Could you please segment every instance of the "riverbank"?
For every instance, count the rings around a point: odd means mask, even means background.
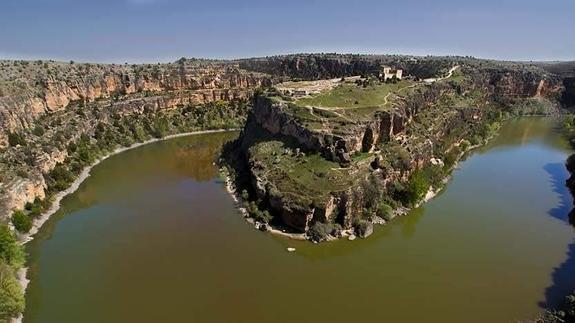
[[[66,190],[60,192],[55,195],[50,207],[37,218],[33,222],[32,227],[28,233],[22,234],[18,234],[18,238],[22,244],[26,244],[34,239],[34,237],[48,219],[60,209],[61,202],[63,198],[75,192],[80,186],[90,175],[91,170],[103,161],[114,155],[152,143],[181,137],[214,133],[233,131],[237,131],[239,129],[220,129],[216,130],[207,130],[181,133],[170,135],[160,138],[154,138],[141,143],[137,143],[127,147],[118,148],[111,152],[100,158],[90,165],[84,168],[78,176]],[[17,276],[19,283],[23,290],[24,294],[30,281],[27,277],[28,267],[23,267],[18,271]],[[19,318],[12,319],[10,323],[21,323],[23,318],[22,314]]]

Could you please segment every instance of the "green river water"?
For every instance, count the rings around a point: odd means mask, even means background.
[[[257,231],[240,216],[217,174],[213,160],[223,142],[234,138],[238,133],[222,133],[179,138],[147,145],[109,158],[93,169],[92,174],[75,193],[64,199],[62,209],[48,221],[28,248],[31,258],[25,322],[60,323],[145,322],[514,322],[535,317],[545,304],[555,305],[566,290],[575,288],[575,233],[565,220],[573,202],[563,184],[568,175],[563,164],[570,151],[549,119],[525,118],[506,123],[498,137],[487,146],[473,152],[461,165],[444,191],[432,201],[385,226],[378,227],[369,239],[316,244],[290,240]],[[287,253],[286,247],[295,247],[297,252]]]

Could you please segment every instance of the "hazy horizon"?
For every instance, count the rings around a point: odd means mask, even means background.
[[[425,1],[408,0],[400,2],[367,0],[355,2],[316,0],[297,0],[279,3],[260,0],[235,1],[219,0],[204,2],[176,0],[103,0],[99,1],[77,0],[7,0],[0,13],[0,59],[38,59],[102,63],[143,63],[170,62],[182,57],[229,59],[301,53],[315,53],[394,54],[424,56],[471,56],[479,58],[513,61],[567,61],[575,59],[575,41],[565,36],[568,31],[562,29],[570,24],[571,13],[575,12],[575,2],[564,0],[549,1],[545,4],[532,0],[490,0],[468,3],[453,0]]]

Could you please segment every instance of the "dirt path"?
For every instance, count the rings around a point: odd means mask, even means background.
[[[439,78],[433,78],[425,79],[424,82],[429,84],[444,80],[449,78],[452,77],[453,73],[461,66],[457,65],[455,66],[454,66],[448,71],[447,75],[444,76]]]
[[[459,67],[461,66],[457,65],[455,66],[454,66],[449,70],[447,75],[443,77],[438,79],[438,81],[444,80],[448,78],[452,77],[453,73],[458,69],[459,69]]]

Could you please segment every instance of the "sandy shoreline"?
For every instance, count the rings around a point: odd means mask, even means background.
[[[166,136],[162,138],[154,138],[140,143],[136,143],[128,147],[124,147],[118,148],[112,152],[100,158],[90,165],[85,167],[69,188],[56,194],[52,203],[49,209],[42,213],[40,217],[34,219],[31,230],[25,234],[18,234],[18,238],[21,243],[25,244],[33,240],[35,235],[46,221],[55,213],[60,209],[62,199],[68,195],[74,193],[89,176],[92,169],[103,161],[112,156],[141,146],[160,141],[181,137],[196,135],[234,131],[239,129],[219,129],[217,130],[207,130],[182,133]],[[17,276],[19,282],[25,294],[28,285],[30,281],[27,277],[28,267],[23,267],[18,271]],[[22,314],[20,317],[11,319],[11,323],[21,323],[23,318]]]

